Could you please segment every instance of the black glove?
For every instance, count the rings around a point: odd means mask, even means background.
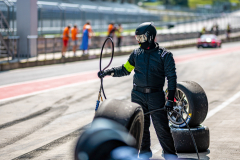
[[[173,110],[173,102],[174,101],[168,100],[165,105],[166,111],[170,112],[171,111]]]
[[[109,69],[102,72],[99,71],[98,73],[98,77],[101,78],[103,78],[107,75],[113,75],[114,73],[114,69],[112,68],[113,69]]]

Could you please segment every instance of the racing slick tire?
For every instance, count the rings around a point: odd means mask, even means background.
[[[176,128],[171,125],[170,126],[171,132],[173,137],[174,143],[177,153],[196,153],[194,145],[190,134],[188,128]],[[193,135],[199,152],[203,152],[207,150],[209,147],[210,143],[210,139],[209,128],[206,126],[200,125],[198,126],[190,129]]]
[[[99,117],[113,120],[119,123],[125,127],[134,138],[135,138],[136,142],[135,148],[139,150],[141,146],[142,136],[143,136],[144,118],[144,114],[142,109],[141,106],[135,103],[123,100],[111,99],[106,99],[102,104],[97,111],[95,115],[94,119]]]
[[[202,87],[197,83],[192,81],[185,81],[181,82],[178,82],[177,85],[174,102],[174,110],[181,114],[186,121],[190,127],[194,127],[200,125],[205,119],[207,115],[208,109],[208,102],[206,94]],[[173,112],[168,112],[168,117],[170,121],[171,124],[175,127],[186,127],[186,125],[179,115],[172,111]],[[166,89],[166,98],[168,93]]]

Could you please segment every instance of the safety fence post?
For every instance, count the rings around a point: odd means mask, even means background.
[[[47,40],[48,39],[44,38],[44,44],[45,56],[45,60],[46,62],[46,57],[47,51],[46,46],[47,48],[46,43],[47,45]]]
[[[30,37],[28,35],[27,40],[27,63],[28,61],[28,55],[30,54],[29,51],[29,39]]]
[[[48,44],[52,44],[52,48],[53,58],[54,60],[54,45],[55,47],[54,40],[55,36],[53,35],[46,35],[44,36],[45,46],[45,60],[47,60],[46,55],[47,57]],[[48,43],[50,42],[47,40],[52,40],[52,43]]]
[[[55,58],[55,37],[54,35],[52,39],[53,43],[53,61]]]
[[[32,49],[35,49],[33,48],[31,46],[32,46],[32,44],[30,45],[30,42],[31,44],[33,39],[34,41],[34,38],[37,42],[38,35],[28,35],[27,38],[27,61],[28,63],[29,59],[31,56]],[[30,46],[31,47],[31,50],[30,52]]]
[[[39,57],[38,51],[38,47],[39,41],[38,43],[39,39],[37,36],[36,43],[36,50],[37,48],[36,55],[36,60],[38,63],[38,55]]]
[[[20,45],[19,47],[20,36],[17,41],[17,50],[18,62],[20,62],[20,52],[19,54],[20,49],[19,51]]]

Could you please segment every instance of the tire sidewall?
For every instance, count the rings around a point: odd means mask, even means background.
[[[140,150],[143,134],[144,122],[144,118],[143,118],[144,116],[142,110],[141,110],[138,108],[132,117],[131,121],[130,122],[131,125],[128,130],[129,130],[129,133],[134,137],[136,141],[136,145],[135,148],[139,150]]]
[[[176,150],[179,153],[194,153],[196,152],[188,128],[176,128],[171,125],[170,127],[171,131],[173,137]],[[198,151],[200,152],[204,152],[209,148],[210,144],[210,134],[209,129],[207,126],[199,125],[199,126],[192,128],[190,128],[197,146]]]
[[[200,125],[205,119],[207,115],[208,109],[208,102],[206,94],[202,87],[197,83],[192,81],[185,81],[177,83],[177,89],[181,90],[186,96],[187,99],[189,104],[189,112],[188,116],[186,120],[188,124],[190,127],[194,127]],[[181,124],[174,124],[174,123],[170,121],[171,124],[175,127],[186,127],[186,125],[184,122]]]
[[[140,149],[141,144],[142,140],[144,123],[144,118],[143,111],[141,106],[135,103],[123,100],[111,99],[107,99],[101,105],[96,113],[95,118],[99,118],[98,117],[110,119],[123,125],[136,140],[136,144],[135,149]]]

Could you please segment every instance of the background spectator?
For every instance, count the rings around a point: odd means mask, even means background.
[[[111,37],[113,40],[116,28],[114,25],[113,21],[112,24],[111,22],[108,26],[108,32],[107,37]],[[109,39],[107,43],[108,48],[111,48],[111,43]]]
[[[117,46],[119,51],[121,51],[121,49],[120,46],[121,48],[122,36],[123,29],[121,25],[122,24],[118,24],[118,27],[116,31],[117,41]]]
[[[87,21],[85,25],[83,27],[83,32],[86,28],[87,26],[88,28],[88,33],[89,31],[88,35],[89,33],[88,38],[88,48],[91,44],[91,39],[93,35],[93,32],[92,27],[90,23],[90,21]]]
[[[63,32],[63,42],[62,53],[62,57],[65,57],[65,53],[67,50],[69,38],[69,31],[71,27],[69,24],[67,27],[66,26]]]
[[[200,38],[201,36],[201,35],[205,34],[206,30],[206,29],[207,28],[203,27],[199,35]]]
[[[114,25],[113,21],[112,24],[111,22],[108,26],[108,37],[109,37],[113,38],[114,36],[114,35],[116,28]]]
[[[88,25],[86,25],[84,31],[83,29],[82,43],[80,47],[80,50],[83,50],[83,55],[84,55],[88,54],[88,50],[89,40],[89,34],[90,26]]]
[[[227,27],[227,39],[229,39],[230,38],[231,28],[230,24],[228,24]]]
[[[77,25],[74,25],[74,26],[71,30],[72,39],[73,43],[73,48],[74,56],[76,56],[76,51],[78,43],[78,37],[77,39],[78,30]]]
[[[217,23],[215,26],[215,35],[218,36],[219,32],[219,27]]]
[[[217,23],[214,25],[213,25],[210,31],[211,34],[215,34],[217,37],[219,33],[219,28]]]

